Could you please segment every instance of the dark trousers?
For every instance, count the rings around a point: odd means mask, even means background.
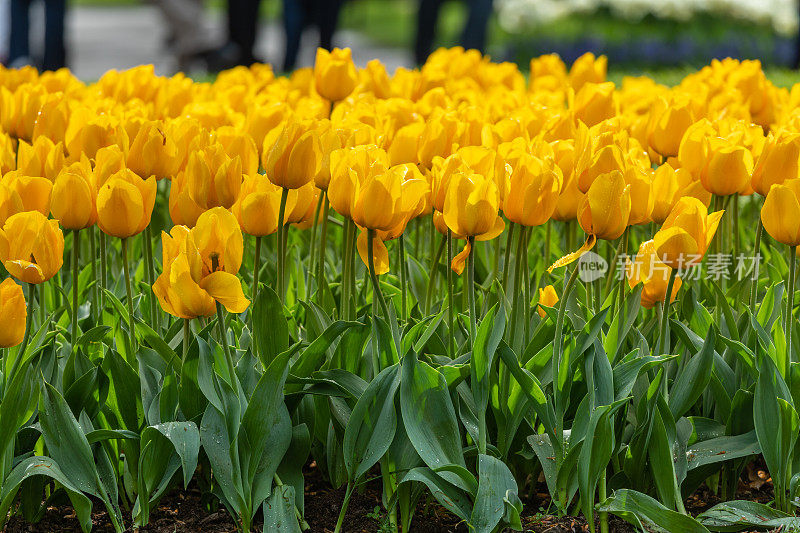
[[[435,32],[440,10],[444,0],[420,0],[417,22],[417,31],[414,51],[416,63],[422,65],[432,51],[435,36]],[[460,43],[465,49],[476,49],[483,52],[485,48],[488,21],[492,13],[493,0],[466,0],[469,12]]]
[[[339,14],[344,0],[283,0],[283,19],[286,41],[286,45],[283,66],[283,70],[288,72],[295,68],[303,31],[306,27],[313,24],[319,28],[320,36],[320,47],[328,50],[332,49],[332,39],[338,23]]]
[[[228,0],[228,38],[229,42],[236,44],[240,51],[240,64],[247,64],[255,63],[254,52],[258,23],[258,19],[260,0]]]
[[[42,70],[55,70],[66,66],[66,52],[64,40],[65,15],[66,5],[65,0],[43,0],[45,9],[44,55],[41,65]],[[30,57],[29,40],[31,0],[11,0],[11,25],[8,63],[12,63],[19,58]]]

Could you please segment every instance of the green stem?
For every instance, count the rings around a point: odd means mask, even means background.
[[[741,247],[740,239],[739,224],[739,211],[740,197],[737,193],[733,198],[733,211],[732,218],[733,222],[734,244],[734,260],[736,261],[739,259]]]
[[[144,252],[144,257],[146,265],[145,269],[146,279],[151,288],[155,280],[154,260],[152,250],[152,238],[149,224],[144,230],[143,234]],[[156,331],[160,330],[159,325],[160,319],[158,312],[156,301],[151,292],[149,297],[150,307],[150,317],[151,323]]]
[[[311,235],[309,243],[310,253],[310,262],[306,277],[306,282],[308,285],[310,276],[316,274],[316,238],[318,227],[321,208],[324,199],[324,195],[320,194],[316,205],[313,217],[313,222],[311,228]]]
[[[426,290],[425,304],[425,308],[426,315],[430,313],[431,302],[436,283],[435,284],[439,268],[439,263],[447,241],[446,236],[442,236],[440,243],[433,257],[431,264],[431,270]]]
[[[327,195],[327,191],[323,191],[322,224],[320,237],[319,248],[316,259],[318,263],[316,272],[317,278],[317,291],[322,285],[324,280],[327,245],[329,202]]]
[[[183,335],[182,358],[182,368],[185,363],[188,355],[189,347],[191,336],[190,319],[183,319]]]
[[[791,246],[790,251],[791,255],[789,265],[789,279],[787,299],[786,318],[785,329],[787,352],[786,364],[793,362],[792,351],[793,319],[794,298],[796,278],[796,258],[797,246]],[[784,376],[786,373],[788,366],[784,370]]]
[[[406,258],[404,240],[404,236],[401,234],[398,239],[399,245],[400,265],[401,291],[401,319],[404,323],[407,319],[407,280],[405,264],[406,266]]]
[[[659,326],[659,338],[657,343],[658,349],[656,355],[660,355],[665,349],[669,349],[669,346],[665,345],[669,321],[669,310],[674,283],[677,276],[677,269],[670,269],[670,275],[663,304],[663,312],[661,318],[661,323]]]
[[[26,319],[26,326],[22,341],[18,349],[11,369],[6,379],[6,383],[11,383],[12,380],[24,358],[26,349],[28,345],[30,337],[32,324],[32,313],[30,312],[30,308],[33,304],[36,285],[32,284],[28,284],[28,311]]]
[[[46,303],[45,284],[43,283],[39,285],[38,297],[39,295],[39,324],[40,326],[44,324],[46,317]]]
[[[757,305],[758,280],[759,276],[760,256],[760,247],[764,229],[763,224],[759,216],[758,225],[755,238],[754,253],[755,251],[754,262],[754,271],[752,277],[750,299],[750,307],[753,315],[757,315],[756,303]]]
[[[340,508],[340,512],[337,521],[334,531],[334,533],[339,533],[342,531],[342,527],[343,523],[349,504],[353,489],[353,484],[348,482],[347,486],[345,496]]]
[[[78,296],[78,289],[79,267],[78,267],[80,243],[80,234],[79,230],[73,230],[73,238],[72,263],[71,267],[72,271],[72,318],[71,322],[72,332],[71,342],[74,351],[78,334],[78,309],[79,305]]]
[[[102,290],[108,289],[107,278],[107,237],[105,233],[101,231],[99,234],[100,246],[101,277],[100,281]],[[105,308],[106,301],[105,292],[101,290],[100,320],[101,325],[103,321],[103,312]]]
[[[277,274],[278,281],[277,285],[279,300],[283,304],[285,300],[285,280],[286,226],[284,222],[287,201],[289,189],[283,187],[280,203],[278,221],[278,243]]]
[[[255,302],[258,290],[259,278],[260,274],[261,246],[261,236],[255,236],[255,246],[254,263],[253,278],[251,294],[252,300]]]
[[[552,221],[548,220],[545,224],[545,245],[544,250],[545,258],[544,263],[546,267],[551,263],[549,261],[550,255],[552,227]]]
[[[607,498],[606,468],[604,468],[601,474],[599,482],[599,500],[602,504]],[[599,515],[600,527],[601,533],[608,533],[609,531],[608,512],[602,510]]]
[[[126,238],[120,240],[122,244],[123,266],[127,299],[129,330],[130,336],[129,338],[130,348],[128,356],[130,358],[128,362],[132,364],[135,347],[135,328],[134,319],[133,296],[130,273],[130,268],[128,258],[128,239]]]
[[[234,361],[227,340],[227,336],[222,304],[216,301],[217,319],[218,330],[220,337],[220,341],[222,345],[230,378],[230,384],[235,393],[238,395],[238,388],[236,384],[236,377]]]
[[[474,348],[474,346],[477,328],[477,317],[475,293],[475,275],[474,271],[475,267],[475,237],[473,236],[468,237],[468,241],[470,248],[468,256],[468,292],[470,315],[470,340]]]
[[[505,292],[508,293],[508,279],[510,272],[510,259],[514,230],[516,226],[514,222],[509,222],[509,229],[507,237],[505,252],[503,264],[503,270],[502,285]]]
[[[453,307],[454,303],[453,276],[452,267],[453,253],[452,240],[453,242],[452,232],[448,227],[447,238],[447,260],[448,258],[447,269],[448,299],[448,348],[449,346],[448,354],[451,359],[455,357],[455,343],[454,312]]]
[[[519,355],[521,346],[517,342],[518,339],[520,306],[519,299],[521,295],[520,286],[522,282],[523,249],[527,228],[521,225],[516,247],[514,273],[514,284],[511,290],[513,294],[512,299],[511,318],[510,316],[511,334],[510,339],[512,349]],[[507,266],[506,270],[510,269]]]
[[[94,226],[89,229],[90,241],[91,269],[93,282],[92,287],[92,309],[96,320],[101,313],[98,313],[99,299],[97,268],[97,259],[95,237],[95,230]]]
[[[374,245],[373,242],[375,235],[375,229],[368,229],[368,261],[369,273],[373,286],[373,299],[377,298],[382,313],[386,320],[388,321],[390,317],[388,306],[380,288],[379,280],[375,270],[373,252]]]
[[[354,253],[353,246],[353,236],[354,224],[350,219],[345,219],[344,234],[344,250],[343,265],[341,285],[341,318],[344,320],[350,320],[351,288],[352,266],[351,257]]]

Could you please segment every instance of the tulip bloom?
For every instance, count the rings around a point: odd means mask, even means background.
[[[550,307],[554,307],[558,303],[559,299],[555,289],[552,285],[547,285],[546,287],[537,289],[539,296],[537,310],[539,316],[543,319],[547,316],[545,310],[540,306],[543,305]]]
[[[3,181],[8,189],[16,194],[21,201],[23,208],[21,211],[37,211],[46,216],[50,213],[53,183],[45,177],[19,175],[16,171],[12,171],[4,176]]]
[[[59,271],[63,264],[64,238],[57,220],[48,219],[38,211],[30,211],[13,215],[7,219],[0,233],[0,260],[13,277],[25,283],[40,284],[50,279]]]
[[[723,214],[723,210],[708,214],[705,205],[698,199],[691,197],[683,197],[675,205],[659,231],[654,236],[654,245],[658,256],[667,266],[679,270],[699,264],[707,250],[713,238]]]
[[[509,191],[503,206],[503,212],[509,220],[527,227],[538,226],[548,221],[556,208],[563,181],[563,176],[561,170],[551,158],[540,159],[534,156],[527,155],[518,160],[511,174]]]
[[[626,276],[631,289],[642,282],[643,286],[641,297],[641,306],[649,310],[657,303],[663,303],[665,299],[670,275],[672,269],[661,261],[656,253],[654,240],[649,240],[641,244],[635,258],[626,265]],[[680,278],[676,276],[670,298],[670,303],[674,300],[680,288],[682,282]]]
[[[386,172],[389,166],[386,152],[374,145],[363,145],[356,147],[337,150],[330,154],[331,177],[328,189],[328,197],[334,210],[344,217],[353,219],[352,211],[362,183],[372,176]]]
[[[201,209],[209,209],[216,207],[230,208],[238,197],[243,177],[241,159],[238,155],[230,156],[221,144],[215,143],[199,151],[192,152],[189,157],[185,172],[187,179],[187,188],[189,196]]]
[[[0,228],[11,215],[25,211],[22,200],[17,191],[7,186],[6,182],[0,181]]]
[[[131,121],[131,131],[128,131],[130,146],[127,153],[126,161],[127,167],[144,179],[154,175],[159,180],[166,178],[170,178],[176,174],[180,163],[178,150],[173,139],[165,134],[163,126],[156,122],[141,122]]]
[[[752,188],[761,195],[766,197],[773,185],[782,183],[787,180],[797,178],[800,174],[798,163],[800,159],[800,133],[783,132],[770,133],[756,162],[751,181]]]
[[[276,232],[279,226],[279,208],[282,189],[269,181],[264,175],[256,174],[247,177],[242,185],[239,198],[232,208],[232,212],[236,217],[244,233],[258,237],[266,236]]]
[[[673,99],[659,98],[655,109],[651,112],[647,134],[650,147],[663,157],[678,156],[681,140],[687,129],[695,122],[690,99],[686,96],[680,96]]]
[[[606,82],[604,83],[586,83],[577,92],[574,97],[570,107],[574,111],[576,119],[580,120],[589,127],[591,127],[607,119],[615,116],[617,112],[617,106],[615,100],[615,86],[613,82]]]
[[[761,219],[766,230],[772,238],[781,243],[793,247],[800,245],[800,179],[788,179],[782,184],[773,184],[767,196],[761,211]]]
[[[607,73],[607,57],[603,55],[596,57],[591,52],[587,52],[574,61],[569,73],[569,82],[573,89],[577,91],[586,83],[600,83],[605,82]]]
[[[741,192],[750,185],[754,165],[752,153],[744,147],[735,145],[725,140],[718,138],[712,138],[706,140],[708,146],[707,151],[707,161],[701,173],[701,181],[705,189],[718,196],[725,196]]]
[[[54,218],[58,219],[63,228],[71,230],[78,230],[90,227],[95,224],[97,220],[96,199],[97,195],[92,174],[91,165],[84,155],[81,162],[75,163],[64,169],[55,180],[52,191],[51,212]]]
[[[631,199],[630,186],[626,182],[621,172],[615,171],[598,176],[591,185],[578,210],[578,221],[583,230],[588,234],[600,239],[611,240],[619,238],[627,228],[631,211]]]
[[[341,101],[352,93],[358,80],[358,72],[353,62],[350,48],[339,49],[335,47],[331,52],[321,48],[317,48],[314,69],[314,76],[316,91],[324,98],[333,102]]]
[[[262,163],[268,178],[273,183],[285,189],[296,189],[313,180],[317,174],[322,160],[322,152],[318,133],[311,124],[301,122],[296,119],[289,119],[284,125],[271,131],[265,138],[262,159]]]
[[[27,309],[22,287],[16,283],[13,279],[7,277],[0,285],[0,324],[2,324],[2,328],[0,328],[0,348],[9,348],[19,345],[23,340],[26,327]]]
[[[144,181],[137,175],[128,169],[124,169],[111,176],[99,190],[97,196],[97,204],[98,225],[102,231],[108,235],[124,239],[139,234],[149,225],[155,201],[156,191],[156,181],[153,176]]]
[[[204,211],[191,197],[188,190],[187,177],[185,172],[180,172],[171,182],[169,197],[168,206],[171,219],[173,224],[191,227],[195,225],[198,218]]]
[[[241,265],[243,249],[243,238],[235,217],[224,208],[214,208],[202,214],[192,230],[182,226],[174,226],[170,235],[162,231],[163,271],[154,284],[152,289],[164,311],[176,317],[187,319],[215,315],[217,301],[232,313],[243,313],[250,303],[244,296],[240,282],[236,275]]]

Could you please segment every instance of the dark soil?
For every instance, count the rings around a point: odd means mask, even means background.
[[[139,531],[146,533],[231,533],[236,531],[234,522],[225,509],[210,510],[194,482],[187,490],[175,490],[162,499],[157,509],[152,510],[150,524]],[[335,527],[344,493],[344,488],[334,490],[313,463],[305,468],[305,514],[312,533],[331,533]],[[365,485],[361,492],[354,492],[345,518],[343,531],[350,533],[383,533],[387,518],[381,507],[381,484],[377,479]],[[526,532],[539,533],[573,533],[589,531],[588,522],[582,517],[555,517],[547,514],[550,503],[545,484],[538,484],[532,496],[524,499],[525,506],[523,524]],[[37,524],[28,524],[18,517],[12,518],[5,531],[9,533],[59,533],[81,531],[76,517],[69,505],[49,507]],[[468,527],[431,499],[422,498],[412,523],[412,531],[419,533],[467,533]],[[752,472],[750,482],[746,481],[749,472],[745,472],[736,497],[766,503],[772,499],[771,482],[759,482],[756,474]],[[698,514],[718,503],[716,495],[704,485],[686,501],[687,510],[693,514]],[[94,503],[93,531],[108,532],[114,530],[100,501]],[[610,530],[614,533],[629,533],[636,530],[618,517],[610,516]],[[262,531],[259,516],[254,531]]]

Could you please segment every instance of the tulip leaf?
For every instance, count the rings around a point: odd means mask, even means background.
[[[263,504],[263,512],[264,518],[263,533],[301,533],[301,529],[294,511],[295,491],[291,485],[282,485],[275,488],[270,496]]]
[[[627,489],[620,489],[604,502],[600,502],[596,507],[598,511],[610,512],[622,518],[640,529],[665,533],[671,533],[679,531],[687,533],[709,533],[709,530],[692,517],[670,510],[651,497],[636,491]]]
[[[264,368],[268,367],[272,360],[280,354],[289,348],[289,326],[281,302],[275,292],[268,284],[260,287],[252,308],[252,328],[256,354],[261,360]]]
[[[475,503],[469,521],[471,528],[478,533],[491,533],[503,518],[505,507],[505,500],[510,497],[517,501],[517,483],[509,469],[500,459],[484,454],[478,454],[478,487],[475,496]]]

